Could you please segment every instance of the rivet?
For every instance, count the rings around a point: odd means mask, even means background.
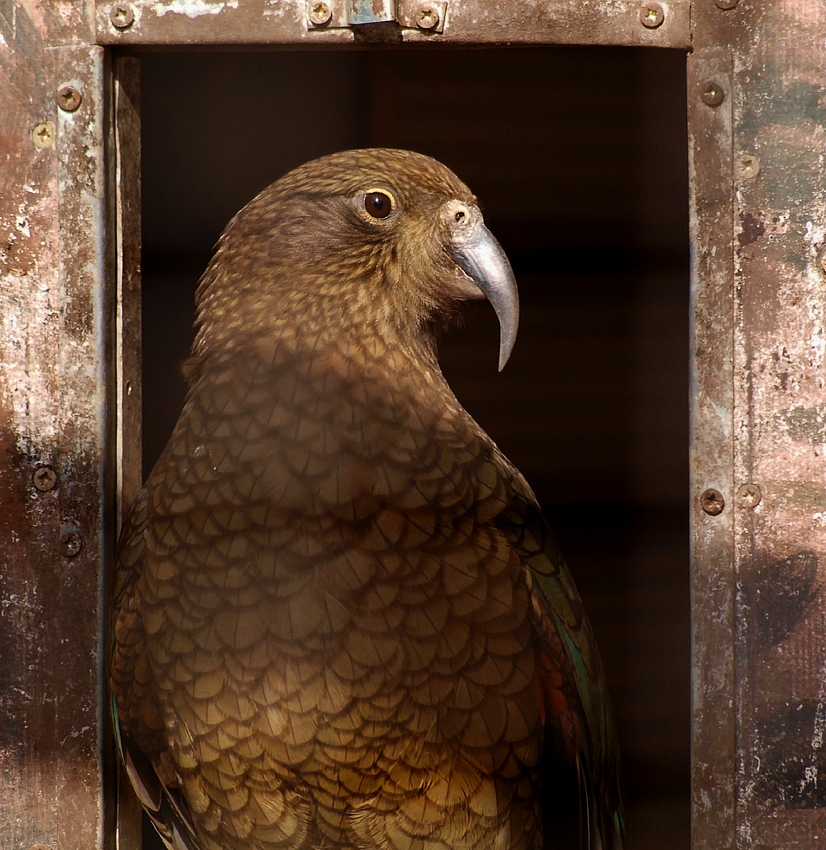
[[[63,85],[58,92],[58,104],[61,110],[68,112],[74,112],[80,107],[82,100],[82,94],[76,87],[69,85]]]
[[[735,170],[738,177],[744,179],[752,179],[756,177],[760,170],[760,163],[758,157],[750,154],[743,154],[738,159],[735,166]]]
[[[323,26],[330,22],[332,15],[332,9],[328,3],[319,0],[319,2],[311,2],[309,6],[308,16],[311,23],[315,26]]]
[[[78,555],[82,548],[82,538],[77,533],[72,532],[62,535],[60,541],[61,551],[64,556],[68,558],[72,558]]]
[[[39,149],[46,149],[53,146],[55,139],[55,126],[52,121],[37,123],[32,130],[32,140],[35,147]]]
[[[725,94],[721,85],[714,81],[707,81],[704,85],[701,94],[701,98],[704,103],[711,107],[716,107],[722,104],[725,98]]]
[[[134,12],[130,5],[123,3],[117,3],[112,6],[110,12],[110,20],[113,26],[120,30],[125,30],[132,26],[135,19]]]
[[[739,0],[715,0],[715,5],[720,9],[725,11],[730,10],[734,8],[738,5]]]
[[[762,495],[761,490],[758,485],[751,483],[739,486],[737,493],[737,499],[742,508],[752,509],[761,503]]]
[[[656,2],[643,3],[640,9],[640,21],[644,27],[651,29],[656,29],[664,22],[664,10],[660,3]]]
[[[704,512],[711,516],[716,516],[723,512],[725,505],[725,501],[722,494],[718,489],[710,488],[703,492],[700,498],[700,504]]]
[[[56,474],[52,468],[47,466],[42,466],[35,470],[33,477],[33,483],[36,489],[42,492],[47,492],[53,489],[57,482],[57,478]]]
[[[429,3],[423,3],[418,8],[415,18],[417,27],[424,30],[432,30],[438,26],[440,19],[439,13],[437,9]]]

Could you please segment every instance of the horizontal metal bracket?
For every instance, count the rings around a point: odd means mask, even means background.
[[[426,33],[444,33],[448,3],[444,0],[307,0],[307,26],[310,31],[337,29],[380,23],[395,22],[405,28],[416,29]]]
[[[394,0],[113,0],[98,0],[95,7],[96,39],[98,44],[179,46],[266,45],[342,46],[364,40],[370,25],[385,24],[388,32],[381,34],[381,27],[374,26],[369,40],[407,43],[440,42],[460,45],[555,44],[650,46],[688,49],[691,45],[691,0],[650,0],[551,0],[527,4],[520,0]]]

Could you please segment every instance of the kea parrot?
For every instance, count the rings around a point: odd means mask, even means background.
[[[109,676],[117,745],[131,784],[166,845],[177,850],[619,850],[626,846],[618,747],[597,647],[575,586],[528,483],[455,398],[437,363],[435,333],[467,299],[488,298],[500,321],[500,370],[514,347],[519,304],[513,272],[470,190],[446,167],[429,157],[401,150],[369,149],[333,154],[296,168],[260,193],[226,226],[197,291],[197,336],[185,370],[189,393],[172,437],[126,517],[119,546],[112,604]]]

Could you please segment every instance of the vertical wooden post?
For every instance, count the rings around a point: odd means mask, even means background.
[[[116,418],[114,439],[116,480],[116,529],[120,529],[124,514],[142,486],[142,391],[141,368],[142,340],[141,283],[140,84],[140,63],[135,57],[115,56],[112,69],[113,103],[111,127],[110,183],[113,197],[116,288],[116,307],[114,319],[114,385]],[[119,770],[117,784],[116,850],[141,850],[141,807],[123,770]]]

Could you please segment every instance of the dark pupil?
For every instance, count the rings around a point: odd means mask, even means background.
[[[383,193],[376,192],[367,194],[365,198],[365,207],[367,212],[372,216],[378,218],[384,218],[391,212],[391,203],[389,197]]]

